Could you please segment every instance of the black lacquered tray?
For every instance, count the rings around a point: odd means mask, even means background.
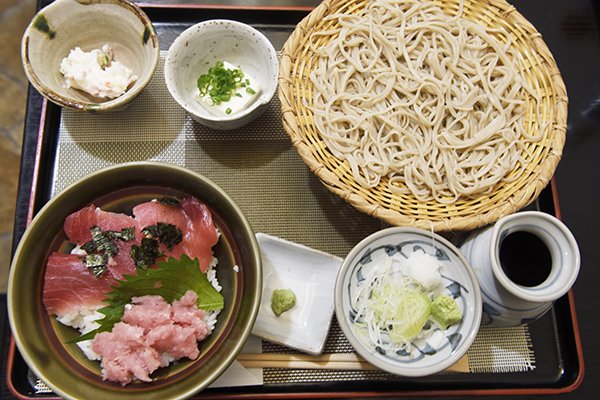
[[[462,396],[486,394],[509,395],[559,393],[571,391],[578,387],[583,377],[583,362],[572,292],[556,302],[551,312],[528,326],[535,359],[535,369],[525,372],[443,374],[417,379],[398,379],[373,382],[368,380],[296,383],[266,383],[262,385],[222,389],[208,389],[202,392],[202,397],[232,398],[241,396],[247,398],[286,397],[362,397],[419,396]],[[20,187],[15,229],[15,244],[22,235],[28,221],[51,196],[57,157],[58,133],[61,117],[61,108],[45,101],[32,90],[29,98]],[[280,49],[298,22],[310,12],[310,7],[231,7],[199,5],[193,6],[181,4],[166,6],[148,4],[143,7],[153,22],[159,35],[161,49],[166,50],[178,34],[187,27],[202,20],[220,18],[235,19],[252,25],[269,36],[276,49]],[[53,398],[53,393],[40,393],[32,386],[35,382],[14,344],[6,334],[3,368],[6,368],[4,395],[22,398]],[[554,181],[542,193],[537,201],[530,207],[560,217],[557,192]]]

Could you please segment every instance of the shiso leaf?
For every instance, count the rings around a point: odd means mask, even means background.
[[[185,253],[179,260],[171,257],[167,260],[157,263],[156,268],[150,268],[146,270],[138,270],[137,275],[125,275],[123,280],[119,280],[109,293],[108,292],[104,301],[109,304],[98,311],[106,316],[98,321],[100,327],[71,341],[73,343],[91,339],[98,333],[112,330],[113,326],[122,319],[126,304],[131,302],[132,297],[151,295],[160,295],[169,303],[179,299],[189,290],[196,292],[198,296],[197,307],[206,311],[214,311],[222,309],[224,305],[224,298],[212,285],[208,280],[207,275],[200,270],[198,258],[190,259]]]

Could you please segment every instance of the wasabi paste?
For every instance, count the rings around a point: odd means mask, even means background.
[[[447,329],[450,326],[458,322],[462,319],[462,313],[454,299],[447,295],[441,295],[436,297],[431,304],[431,312],[433,317],[443,329]]]
[[[272,294],[271,307],[276,316],[280,316],[284,312],[288,311],[294,306],[296,302],[296,298],[294,292],[290,289],[275,289]]]

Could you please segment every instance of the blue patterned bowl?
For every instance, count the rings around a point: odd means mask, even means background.
[[[477,279],[469,264],[456,247],[441,236],[421,229],[413,228],[394,227],[382,230],[367,237],[354,247],[345,259],[337,277],[335,291],[335,311],[340,327],[358,354],[378,368],[397,375],[416,377],[437,373],[453,365],[465,354],[475,338],[479,329],[482,313],[482,301]],[[443,294],[453,297],[462,313],[462,319],[444,330],[430,319],[425,324],[424,328],[430,332],[426,335],[420,335],[407,346],[400,349],[395,346],[387,346],[391,341],[388,330],[384,328],[375,333],[382,343],[376,343],[369,334],[361,318],[361,314],[355,309],[355,299],[374,271],[394,265],[393,273],[399,273],[407,264],[406,260],[415,252],[422,252],[434,257],[440,267],[439,271],[442,276],[442,283],[437,286],[436,295]]]

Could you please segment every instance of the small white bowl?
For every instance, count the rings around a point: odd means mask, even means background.
[[[482,302],[479,285],[475,275],[468,263],[457,248],[441,236],[421,229],[413,228],[394,227],[382,230],[369,236],[356,245],[346,257],[337,277],[335,291],[335,312],[342,331],[357,352],[370,363],[381,369],[394,374],[411,377],[425,376],[442,371],[457,362],[466,352],[478,333],[482,314]],[[436,258],[440,265],[444,292],[454,298],[463,315],[462,320],[444,330],[434,327],[433,335],[426,340],[421,339],[413,341],[411,352],[386,352],[360,333],[353,321],[356,314],[351,305],[351,300],[371,269],[380,267],[391,258],[395,262],[401,263],[411,254],[419,249]],[[382,332],[384,339],[386,334]]]
[[[34,88],[46,98],[60,106],[82,111],[100,112],[118,110],[130,102],[141,92],[151,79],[157,65],[159,56],[158,38],[150,20],[138,6],[125,0],[96,0],[92,1],[56,0],[38,12],[33,18],[22,37],[21,54],[25,73]],[[63,58],[67,57],[72,49],[79,47],[86,52],[100,48],[106,44],[113,48],[114,59],[131,69],[138,79],[123,95],[114,99],[97,98],[86,93],[72,88],[67,88],[65,78],[60,72],[60,65]]]
[[[272,44],[262,33],[246,24],[229,20],[208,20],[190,27],[177,37],[169,49],[165,62],[165,81],[171,96],[198,122],[213,129],[226,130],[239,128],[262,114],[271,100],[276,90],[279,64],[276,52]],[[218,60],[241,67],[242,71],[256,78],[262,89],[260,95],[246,108],[228,115],[214,115],[197,99],[197,79],[209,70]]]
[[[322,353],[331,324],[334,310],[333,293],[337,274],[342,262],[341,258],[289,241],[262,233],[256,233],[261,253],[263,272],[263,288],[259,312],[252,333],[267,340],[311,354],[317,355]],[[272,292],[276,289],[291,289],[296,297],[296,303],[294,307],[277,317],[271,308]]]

